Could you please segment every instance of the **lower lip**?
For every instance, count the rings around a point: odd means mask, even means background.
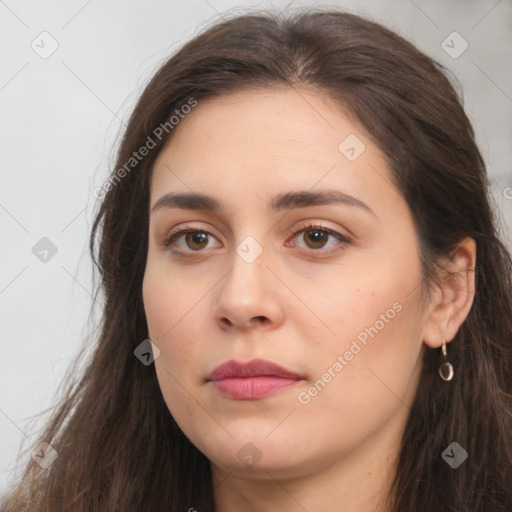
[[[262,398],[273,394],[285,388],[292,386],[297,383],[300,379],[292,379],[274,376],[258,376],[260,377],[242,378],[228,378],[212,381],[215,388],[224,396],[237,399],[250,400]]]

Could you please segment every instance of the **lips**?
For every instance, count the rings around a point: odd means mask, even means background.
[[[303,377],[272,362],[260,359],[254,359],[248,362],[243,363],[232,360],[225,363],[215,368],[207,378],[207,382],[211,382],[215,389],[223,395],[232,398],[246,400],[251,400],[261,398],[275,393],[280,390],[294,385],[303,379]]]

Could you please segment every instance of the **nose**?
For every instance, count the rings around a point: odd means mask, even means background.
[[[262,254],[254,262],[249,263],[235,253],[233,266],[220,282],[217,288],[217,293],[214,306],[214,319],[223,331],[238,328],[242,330],[257,329],[267,330],[277,328],[284,320],[284,309],[280,299],[282,292],[283,285],[271,270],[267,267]]]

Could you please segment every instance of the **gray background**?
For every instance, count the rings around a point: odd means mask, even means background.
[[[2,229],[0,291],[1,320],[0,393],[0,494],[11,480],[20,447],[29,448],[46,417],[67,370],[82,344],[92,347],[94,319],[89,319],[92,285],[91,262],[86,248],[96,200],[91,192],[106,179],[119,133],[144,84],[168,54],[229,9],[240,11],[248,7],[318,5],[341,6],[380,22],[409,39],[423,51],[451,69],[462,85],[466,110],[474,124],[480,146],[489,169],[503,240],[511,248],[512,188],[512,4],[510,0],[471,1],[379,0],[324,2],[273,2],[245,3],[220,0],[194,0],[187,2],[106,0],[0,1],[0,48],[3,63],[0,78],[0,97],[2,186],[0,190],[0,224]],[[44,263],[31,250],[45,236],[58,249],[55,255],[48,254]],[[470,46],[455,59],[464,42],[457,36],[445,39],[456,30]],[[48,56],[53,44],[59,47]]]

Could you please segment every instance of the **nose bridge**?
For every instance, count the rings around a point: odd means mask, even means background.
[[[252,319],[256,318],[274,322],[280,321],[282,310],[276,291],[272,286],[271,282],[273,274],[267,267],[267,260],[268,252],[253,236],[246,236],[235,248],[233,252],[231,269],[221,281],[217,294],[215,308],[215,318],[226,323],[226,319],[232,324],[236,324],[240,327],[245,327],[250,324]]]
[[[266,278],[265,274],[269,272],[266,266],[263,247],[252,237],[246,237],[235,249],[232,260],[232,268],[226,277],[227,278],[223,288],[224,295],[230,295],[226,298],[236,300],[240,306],[247,306],[261,300],[265,292],[265,288]]]

